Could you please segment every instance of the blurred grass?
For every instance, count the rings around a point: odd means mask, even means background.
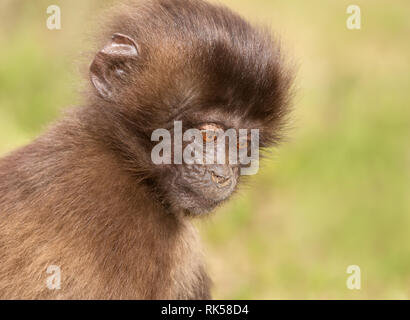
[[[327,299],[377,299],[410,298],[410,109],[410,1],[355,0],[362,10],[362,31],[351,31],[346,28],[346,9],[350,1],[302,0],[226,0],[221,1],[255,22],[268,24],[281,35],[286,46],[300,66],[298,77],[298,91],[289,142],[273,152],[273,157],[232,202],[210,218],[198,223],[205,241],[208,263],[215,283],[214,298],[231,299]],[[77,82],[80,78],[75,64],[79,53],[87,49],[87,27],[96,14],[93,10],[111,1],[55,1],[3,0],[0,4],[0,137],[0,152],[4,153],[35,138],[63,107],[78,103]],[[59,4],[62,10],[62,31],[50,31],[45,28],[46,9],[49,4]],[[360,265],[362,273],[362,290],[352,292],[346,288],[346,267],[353,264]]]

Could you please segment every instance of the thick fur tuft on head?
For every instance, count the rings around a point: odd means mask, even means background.
[[[130,72],[127,79],[118,79],[118,84],[113,86],[121,88],[115,97],[115,111],[121,114],[142,135],[146,137],[156,128],[167,128],[174,119],[180,117],[182,121],[185,113],[201,112],[216,109],[228,116],[235,115],[244,119],[243,127],[254,127],[260,129],[262,147],[273,145],[279,141],[288,110],[292,90],[293,72],[288,66],[282,54],[279,42],[266,29],[254,27],[239,16],[223,6],[215,6],[201,0],[150,0],[146,1],[131,1],[111,13],[101,37],[100,48],[116,33],[124,34],[133,39],[138,46],[139,56],[126,62]],[[94,103],[100,105],[111,104],[101,99],[97,94],[93,94]]]

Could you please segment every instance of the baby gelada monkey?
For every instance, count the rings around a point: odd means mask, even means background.
[[[210,212],[230,197],[239,183],[243,165],[229,161],[213,164],[197,161],[190,163],[156,163],[151,155],[159,140],[153,142],[152,135],[159,129],[169,130],[173,139],[177,123],[181,130],[196,129],[204,136],[201,143],[208,144],[225,131],[258,130],[257,147],[262,149],[278,144],[288,109],[293,76],[285,63],[278,43],[267,30],[253,26],[225,7],[210,4],[201,0],[135,0],[112,9],[98,38],[99,48],[89,69],[89,86],[82,106],[73,109],[32,143],[0,159],[0,299],[210,299],[210,280],[205,270],[197,233],[191,219]],[[244,142],[237,141],[238,149],[247,150],[255,141],[249,138]],[[188,142],[183,139],[181,147],[172,141],[172,159]]]

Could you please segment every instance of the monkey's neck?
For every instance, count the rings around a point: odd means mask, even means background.
[[[120,149],[126,154],[128,149],[123,149],[123,145],[115,145],[120,143],[131,144],[135,141],[130,137],[126,138],[118,133],[119,128],[113,130],[113,125],[104,117],[98,116],[93,108],[80,108],[72,111],[68,116],[31,144],[14,153],[9,157],[22,175],[22,181],[27,180],[24,186],[26,195],[32,195],[34,200],[41,199],[40,207],[48,204],[53,207],[59,202],[57,214],[75,215],[80,211],[83,216],[109,221],[136,222],[140,223],[144,219],[159,227],[163,225],[177,225],[186,220],[182,216],[170,214],[160,200],[153,197],[151,186],[141,182],[141,173],[144,168],[138,168],[138,160],[135,154],[128,154],[134,165],[130,166],[123,154],[118,155],[116,151]],[[168,232],[172,233],[173,229],[168,227]],[[125,141],[121,142],[122,137]]]
[[[12,218],[7,219],[12,231],[14,221],[17,227],[24,221],[25,231],[14,236],[16,243],[25,243],[24,235],[29,234],[42,252],[41,258],[61,265],[64,270],[81,270],[85,264],[89,267],[90,275],[84,275],[86,283],[103,277],[103,281],[94,283],[101,295],[107,297],[160,299],[175,298],[175,290],[183,292],[189,284],[185,282],[187,272],[184,266],[199,265],[196,231],[187,218],[167,213],[161,204],[151,198],[150,190],[125,169],[112,151],[106,148],[86,129],[78,116],[70,116],[31,144],[0,160],[0,207],[3,214]],[[126,280],[119,279],[118,273],[126,275]],[[43,266],[43,259],[38,263]],[[39,257],[32,256],[33,261]]]

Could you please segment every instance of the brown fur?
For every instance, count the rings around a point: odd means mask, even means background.
[[[278,44],[265,32],[251,26],[226,8],[213,6],[199,0],[154,0],[146,2],[133,2],[114,13],[102,36],[106,42],[114,32],[125,34],[135,40],[140,50],[140,57],[126,62],[130,78],[117,80],[111,100],[102,99],[91,87],[85,105],[70,112],[46,133],[29,145],[14,152],[0,160],[0,299],[210,299],[210,283],[203,264],[197,233],[185,211],[176,209],[177,191],[163,169],[151,165],[149,154],[152,144],[148,137],[155,128],[167,128],[174,119],[180,119],[189,126],[199,119],[223,119],[227,125],[244,128],[260,128],[262,148],[278,142],[288,105],[291,76],[284,67]],[[58,265],[61,269],[61,290],[49,290],[46,285],[48,265]],[[176,196],[167,202],[169,195],[174,190]]]
[[[0,205],[2,216],[0,227],[0,297],[7,299],[67,298],[72,299],[142,299],[207,298],[209,293],[200,284],[208,281],[203,271],[196,232],[189,220],[168,214],[157,204],[152,201],[143,187],[136,184],[133,177],[120,170],[114,158],[85,139],[86,134],[81,132],[74,115],[34,143],[2,159],[0,163]],[[62,276],[62,289],[53,291],[46,288],[46,270],[49,265],[60,265]]]

